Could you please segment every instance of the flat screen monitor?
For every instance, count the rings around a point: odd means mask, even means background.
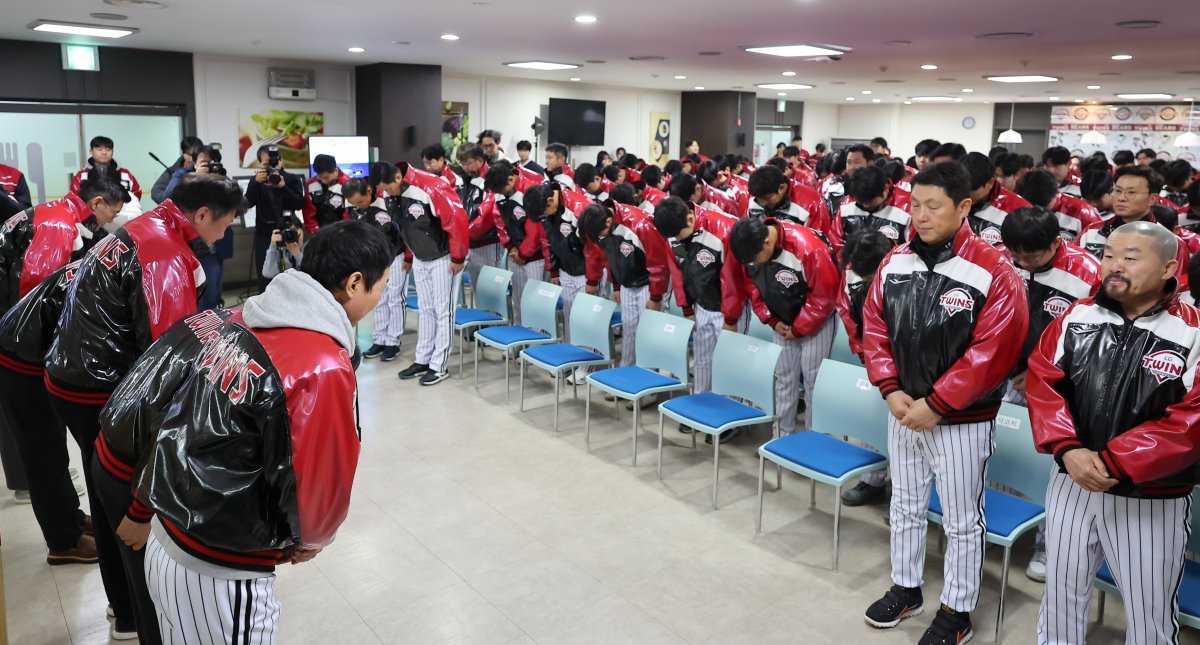
[[[600,101],[550,98],[549,102],[548,119],[548,141],[562,143],[571,146],[604,146],[606,102]]]
[[[352,178],[365,178],[369,175],[370,153],[368,137],[364,136],[314,136],[309,138],[309,155],[310,177],[315,175],[313,168],[313,162],[318,154],[328,154],[334,156],[339,166],[343,172]]]

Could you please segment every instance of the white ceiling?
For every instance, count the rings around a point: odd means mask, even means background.
[[[1114,101],[1117,92],[1163,92],[1200,99],[1200,16],[1196,0],[905,0],[728,0],[721,4],[709,1],[645,0],[359,0],[347,4],[326,0],[165,0],[166,9],[128,7],[139,0],[40,0],[7,3],[0,37],[65,42],[65,37],[31,31],[25,26],[39,18],[138,27],[141,32],[114,42],[129,47],[356,64],[387,62],[440,64],[446,74],[471,74],[565,81],[575,75],[587,83],[660,89],[755,90],[754,84],[790,81],[815,85],[813,90],[788,91],[788,99],[895,103],[917,95],[945,94],[971,101],[1074,99]],[[746,53],[741,47],[801,43],[830,43],[854,49],[840,61],[812,62]],[[1055,84],[1005,85],[983,79],[986,74],[1042,73],[1063,78]],[[509,69],[503,62],[532,59],[583,64],[581,69],[549,72]],[[1018,40],[980,40],[978,34],[1015,31],[1035,34]],[[1115,22],[1158,19],[1162,24],[1147,30],[1122,29]],[[127,21],[101,20],[88,16],[94,12],[125,14]],[[575,23],[574,15],[594,14],[599,22],[589,25]],[[662,56],[666,60],[647,62],[629,60],[634,56]],[[1111,54],[1132,53],[1133,61],[1114,62]],[[456,43],[439,39],[443,32],[462,36]],[[776,90],[757,90],[761,97],[776,98]],[[935,72],[919,69],[926,62],[940,66]],[[366,48],[364,54],[346,52],[352,45]],[[898,39],[912,44],[884,44]]]

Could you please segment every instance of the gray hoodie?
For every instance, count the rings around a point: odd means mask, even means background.
[[[273,277],[262,294],[250,298],[243,304],[243,319],[250,328],[299,328],[329,335],[352,355],[356,352],[356,338],[354,328],[350,322],[344,309],[335,299],[330,291],[308,275],[295,268]]]

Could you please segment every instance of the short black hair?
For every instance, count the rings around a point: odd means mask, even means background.
[[[482,140],[485,138],[492,138],[498,146],[501,141],[502,133],[493,129],[486,129],[479,133],[477,139],[479,144],[482,144]]]
[[[789,168],[789,164],[783,157],[772,157],[766,161],[763,166],[771,165],[778,169],[782,172]]]
[[[794,136],[793,136],[792,140],[793,142],[798,141],[802,141],[803,139],[802,135],[798,134]]]
[[[445,148],[440,144],[436,143],[425,146],[422,150],[421,155],[422,160],[428,160],[445,159],[447,155]]]
[[[609,165],[604,167],[602,171],[603,177],[614,183],[619,180],[622,168],[618,165],[614,164]]]
[[[1135,156],[1133,152],[1126,149],[1118,150],[1113,153],[1112,158],[1113,163],[1117,165],[1125,165],[1135,163]]]
[[[114,149],[114,141],[110,138],[106,136],[96,136],[91,139],[89,146],[89,148],[105,148]]]
[[[1079,172],[1081,176],[1089,172],[1098,170],[1106,172],[1110,171],[1111,167],[1108,160],[1102,152],[1098,152],[1079,162]]]
[[[1008,154],[1008,150],[1006,146],[1002,145],[996,145],[989,150],[988,157],[991,162],[995,165],[1002,156]]]
[[[791,157],[797,157],[800,155],[800,151],[799,147],[795,146],[788,146],[784,148],[783,155],[784,158]]]
[[[1048,148],[1043,152],[1042,159],[1042,164],[1065,165],[1070,163],[1071,157],[1070,151],[1066,147],[1060,146],[1053,146]]]
[[[655,227],[661,235],[669,239],[677,237],[687,224],[687,217],[691,212],[687,203],[679,197],[671,196],[663,200],[656,206],[653,214]]]
[[[1160,192],[1163,186],[1163,180],[1161,175],[1153,169],[1145,166],[1121,167],[1116,173],[1114,179],[1114,183],[1122,177],[1129,175],[1140,177],[1145,180],[1151,193],[1156,194]]]
[[[751,174],[748,183],[748,190],[752,197],[764,197],[770,194],[777,192],[780,185],[790,185],[789,180],[779,168],[772,164],[768,164],[759,167]]]
[[[932,159],[943,157],[948,157],[953,160],[960,160],[967,152],[965,148],[962,144],[951,142],[947,142],[936,147],[928,156]]]
[[[507,160],[501,159],[490,165],[484,177],[484,185],[485,189],[494,193],[500,193],[506,188],[510,179],[517,171],[513,164]]]
[[[1177,211],[1173,208],[1160,203],[1156,203],[1151,206],[1150,211],[1156,221],[1161,225],[1169,230],[1174,231],[1178,224],[1179,217]]]
[[[197,155],[204,146],[203,142],[197,137],[188,135],[181,140],[180,147],[181,154],[189,154],[193,156]]]
[[[990,159],[981,153],[975,152],[971,152],[964,156],[958,161],[966,168],[971,180],[971,191],[982,189],[987,183],[995,178],[995,167]]]
[[[1058,180],[1049,171],[1042,169],[1027,171],[1017,183],[1015,188],[1018,195],[1036,206],[1048,207],[1052,204],[1058,193]]]
[[[517,142],[515,147],[517,151],[532,151],[532,144],[527,140],[521,140]]]
[[[848,147],[845,152],[846,158],[851,153],[858,152],[868,161],[873,161],[876,156],[875,152],[871,149],[869,145],[863,144],[855,144]]]
[[[599,176],[596,166],[590,163],[585,162],[578,165],[574,171],[574,179],[575,183],[580,189],[584,188]]]
[[[527,213],[532,213],[539,217],[545,215],[550,193],[556,189],[552,184],[544,183],[542,184],[536,184],[527,188],[523,193],[522,204]]]
[[[932,153],[942,145],[938,140],[930,139],[923,139],[917,143],[914,147],[915,156],[932,156]]]
[[[1187,188],[1186,193],[1188,200],[1189,210],[1193,213],[1200,212],[1200,181],[1195,181]]]
[[[890,148],[887,141],[884,137],[876,137],[870,140],[869,144],[880,146],[884,148]]]
[[[338,168],[336,160],[333,155],[325,154],[318,154],[313,161],[313,169],[315,173],[332,172],[336,172]]]
[[[1111,174],[1105,170],[1092,170],[1083,174],[1080,186],[1081,196],[1086,199],[1094,201],[1098,200],[1112,191],[1114,183]]]
[[[221,175],[194,173],[186,173],[171,194],[170,200],[186,214],[191,214],[204,207],[208,207],[218,220],[230,216],[242,216],[248,205],[237,182],[231,178]]]
[[[600,204],[592,204],[583,209],[578,216],[578,228],[585,238],[593,242],[597,242],[600,237],[600,233],[605,229],[608,224],[608,220],[612,215],[608,208]]]
[[[825,151],[826,147],[824,143],[819,143],[814,147],[815,151],[819,153]]]
[[[743,264],[750,264],[761,251],[768,236],[768,225],[758,218],[747,218],[738,220],[730,230],[729,239],[730,248],[736,260]]]
[[[1153,169],[1161,175],[1162,172],[1167,163],[1166,159],[1159,158],[1150,161],[1147,165],[1149,168]]]
[[[877,270],[883,259],[894,248],[894,242],[877,230],[866,227],[860,227],[846,237],[840,256],[844,265],[860,276],[873,275]]]
[[[1179,159],[1168,162],[1162,171],[1162,177],[1166,186],[1172,189],[1178,189],[1182,187],[1192,178],[1194,171],[1191,165],[1187,160],[1182,159]]]
[[[846,183],[846,194],[860,203],[884,196],[887,191],[889,184],[888,178],[882,169],[874,165],[869,165],[858,169],[851,175]]]
[[[1022,170],[1033,168],[1034,164],[1031,156],[1014,153],[1009,153],[999,157],[995,163],[996,166],[1001,175],[1005,177],[1011,177],[1016,175]]]
[[[1196,253],[1190,260],[1187,269],[1187,273],[1189,280],[1189,290],[1195,301],[1200,303],[1200,253]]]
[[[682,163],[676,159],[670,159],[664,166],[664,171],[668,174],[674,176],[683,172],[683,168]]]
[[[385,161],[378,161],[371,164],[368,175],[368,184],[373,187],[377,186],[384,183],[389,184],[395,181],[396,176],[399,172],[399,168],[393,164]]]
[[[347,198],[359,194],[370,195],[371,187],[365,179],[359,178],[354,178],[341,185],[341,194]]]
[[[663,174],[662,169],[655,165],[649,165],[641,171],[642,180],[646,186],[656,187],[662,179]],[[578,179],[578,167],[576,170],[576,176]]]
[[[615,202],[623,204],[637,206],[636,189],[633,184],[626,182],[614,187],[609,193],[609,197]]]
[[[569,148],[564,144],[556,142],[552,142],[546,146],[545,151],[555,154],[564,158],[565,160],[569,155]]]
[[[717,163],[714,160],[710,159],[701,163],[694,173],[698,180],[710,185],[715,182],[720,169]]]
[[[672,196],[677,197],[686,202],[691,201],[699,184],[698,180],[693,175],[686,173],[678,173],[672,177],[667,189],[668,194]]]
[[[1053,212],[1039,205],[1016,208],[1006,216],[1001,226],[1001,238],[1004,244],[1009,250],[1019,252],[1043,252],[1050,249],[1055,239],[1059,238],[1060,233],[1058,220]]]
[[[86,203],[98,196],[102,197],[107,204],[114,207],[131,201],[131,196],[121,183],[106,176],[97,174],[95,177],[91,176],[82,182],[76,194],[80,199]]]
[[[907,174],[907,169],[904,163],[896,159],[891,159],[882,164],[878,164],[888,178],[895,184],[897,184],[904,180]],[[886,160],[882,156],[877,159],[877,162]]]
[[[483,161],[487,161],[487,156],[480,145],[473,143],[468,143],[463,145],[459,148],[456,156],[460,163],[468,159],[472,158]]]
[[[621,157],[618,161],[619,164],[632,168],[636,168],[639,164],[640,161],[636,155],[631,152],[621,156]]]
[[[354,273],[362,273],[365,286],[369,291],[381,279],[396,257],[394,247],[379,227],[359,220],[346,220],[323,226],[308,240],[305,246],[300,270],[332,292],[343,287],[343,283]]]
[[[607,158],[611,161],[613,157],[607,151],[602,150],[597,153],[596,158],[596,164],[597,168],[603,164],[603,160]]]
[[[1157,154],[1155,150],[1150,148],[1143,148],[1137,151],[1136,155],[1144,155],[1151,158],[1156,158]]]
[[[959,162],[942,162],[928,166],[914,177],[912,181],[912,186],[937,186],[942,188],[955,205],[959,204],[970,196],[970,179],[965,168]]]

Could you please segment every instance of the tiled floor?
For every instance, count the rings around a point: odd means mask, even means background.
[[[281,644],[349,644],[707,643],[914,643],[936,607],[941,578],[936,539],[931,538],[925,590],[928,614],[891,631],[873,631],[861,621],[862,610],[889,586],[887,535],[881,507],[847,508],[842,523],[841,572],[830,571],[832,492],[819,486],[816,507],[810,507],[808,481],[786,475],[782,492],[767,492],[763,535],[754,533],[757,435],[725,447],[721,464],[721,510],[710,509],[711,450],[691,451],[687,437],[668,427],[662,483],[655,478],[656,414],[644,411],[638,468],[630,467],[630,413],[622,409],[618,421],[598,396],[595,400],[591,450],[584,443],[582,401],[563,400],[561,433],[551,431],[553,393],[546,378],[530,381],[527,413],[505,404],[502,364],[493,359],[483,363],[481,391],[456,377],[430,389],[395,379],[411,355],[413,335],[407,335],[401,360],[383,364],[368,360],[360,370],[363,423],[362,454],[350,516],[335,543],[310,564],[280,568],[277,588],[283,604]],[[30,507],[0,501],[5,582],[12,643],[22,645],[107,643],[105,603],[95,567],[48,567]],[[1041,586],[1023,577],[1027,543],[1014,556],[1006,624],[1009,643],[1032,643]],[[979,641],[990,641],[996,613],[1002,552],[992,547],[988,555],[982,600],[975,616]],[[1106,625],[1095,630],[1092,643],[1121,642],[1124,622],[1120,602],[1109,601]],[[1185,631],[1185,642],[1200,642],[1195,631]]]

